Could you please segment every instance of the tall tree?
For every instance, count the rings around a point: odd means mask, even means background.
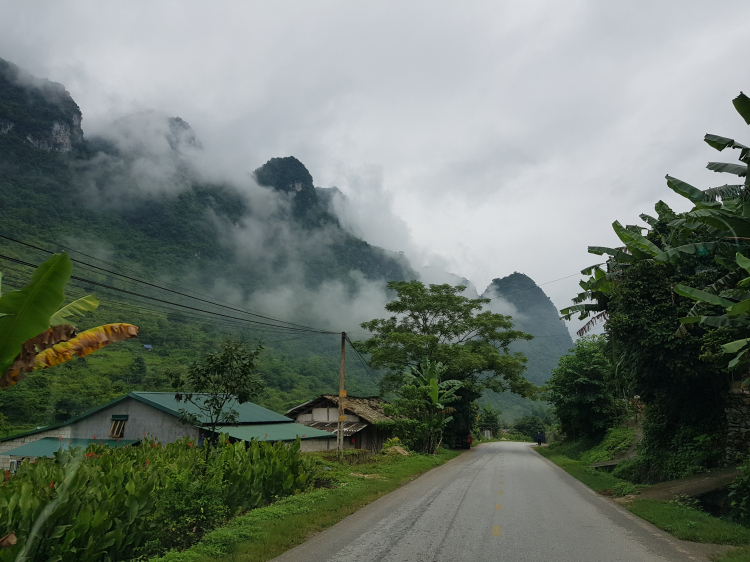
[[[490,299],[470,299],[460,294],[465,290],[464,286],[451,286],[447,284],[426,286],[418,281],[388,283],[388,288],[396,293],[396,298],[385,305],[385,309],[392,314],[389,318],[371,320],[360,325],[374,334],[368,340],[354,342],[354,348],[369,355],[369,363],[375,368],[388,370],[380,386],[383,392],[394,391],[402,386],[404,369],[418,365],[425,357],[446,367],[444,378],[461,381],[461,387],[457,393],[459,400],[452,405],[456,408],[452,427],[459,434],[467,434],[476,422],[476,408],[471,406],[485,388],[498,392],[509,391],[524,396],[534,396],[536,387],[522,376],[527,358],[521,354],[509,352],[509,346],[513,341],[534,339],[531,335],[513,329],[512,317],[481,310]]]

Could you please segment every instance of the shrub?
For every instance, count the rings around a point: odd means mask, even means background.
[[[299,439],[293,444],[257,442],[232,444],[223,436],[206,461],[202,450],[186,439],[163,446],[153,441],[145,441],[142,446],[112,449],[94,443],[84,452],[80,448],[56,453],[53,459],[40,458],[34,463],[24,462],[16,474],[0,485],[0,535],[15,534],[18,544],[0,550],[0,562],[14,561],[22,551],[33,560],[55,559],[61,562],[118,561],[161,552],[170,547],[184,548],[230,516],[268,503],[274,499],[307,489],[312,483],[312,462],[299,454]]]
[[[730,513],[733,518],[739,521],[747,524],[750,520],[750,458],[749,456],[740,467],[741,473],[730,486],[730,491],[728,496],[730,499]]]

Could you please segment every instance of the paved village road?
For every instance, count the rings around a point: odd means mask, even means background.
[[[597,494],[539,455],[526,443],[489,443],[476,448],[374,502],[303,544],[276,558],[276,562],[481,562],[487,561],[622,562],[650,562],[707,560],[700,547],[677,540],[631,514],[608,499]]]

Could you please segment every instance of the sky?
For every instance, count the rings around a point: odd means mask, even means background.
[[[576,272],[602,259],[587,253],[587,245],[618,246],[611,223],[634,224],[661,199],[679,211],[690,206],[666,187],[666,173],[704,189],[727,181],[704,167],[709,160],[734,162],[735,155],[716,152],[701,141],[706,132],[747,141],[748,129],[730,103],[743,88],[750,92],[750,2],[647,1],[425,2],[248,2],[132,1],[125,3],[0,0],[0,56],[36,75],[64,84],[82,109],[84,134],[93,136],[119,117],[151,109],[187,120],[218,167],[242,176],[273,157],[294,155],[306,165],[319,187],[337,186],[346,194],[352,222],[368,242],[405,253],[415,265],[445,269],[471,280],[480,292],[495,278],[522,271],[540,284],[558,308],[566,307],[578,290]]]

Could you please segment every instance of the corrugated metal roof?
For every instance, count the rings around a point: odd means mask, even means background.
[[[201,411],[193,404],[175,400],[175,392],[132,392],[128,395],[179,418],[180,410],[184,409],[191,414],[195,414],[204,423],[208,423],[206,418],[201,419]],[[238,412],[236,424],[275,423],[288,423],[294,420],[250,402],[232,405],[228,407]],[[206,395],[194,394],[193,398],[201,399]]]
[[[246,441],[257,439],[261,441],[294,441],[299,435],[301,439],[310,439],[335,438],[335,435],[328,432],[295,423],[263,424],[232,426],[223,426],[217,429],[219,432],[228,434],[234,438]]]
[[[300,421],[298,423],[308,427],[317,429],[333,433],[335,435],[338,431],[338,422],[308,421]],[[344,436],[348,437],[364,429],[370,425],[369,423],[357,422],[343,422],[343,432]]]
[[[179,418],[181,409],[185,409],[189,413],[194,413],[200,417],[200,412],[193,404],[175,401],[175,392],[132,392],[128,394],[96,407],[78,416],[72,418],[64,422],[43,427],[23,433],[17,434],[0,439],[1,442],[39,433],[70,425],[112,405],[128,398],[132,398]],[[246,403],[241,405],[235,405],[234,409],[238,412],[237,424],[252,423],[288,423],[294,420],[252,403]],[[206,423],[205,419],[201,422]]]
[[[361,397],[349,396],[344,398],[345,402],[345,410],[362,418],[371,423],[379,421],[385,421],[390,419],[383,413],[383,404],[387,403],[381,397]],[[329,401],[338,406],[339,397],[336,395],[322,395],[317,398],[309,401],[289,410],[285,415],[292,417],[308,411],[322,403]]]
[[[29,443],[2,453],[2,455],[10,456],[33,457],[52,457],[54,453],[62,448],[65,449],[79,447],[85,449],[92,443],[99,443],[113,448],[133,445],[139,441],[135,440],[125,440],[105,439],[101,440],[77,438],[60,439],[55,437],[46,437]]]

